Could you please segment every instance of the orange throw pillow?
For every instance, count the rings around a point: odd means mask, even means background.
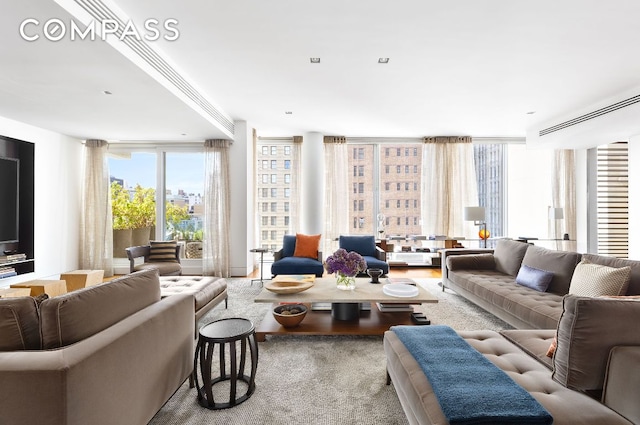
[[[296,233],[296,241],[294,253],[294,257],[306,257],[310,258],[317,259],[318,255],[318,251],[321,235],[307,235]]]
[[[546,356],[551,358],[554,356],[556,348],[557,348],[557,337],[558,336],[554,337],[550,346],[546,353]]]

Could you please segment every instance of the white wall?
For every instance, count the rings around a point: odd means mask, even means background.
[[[253,254],[248,251],[256,247],[254,227],[254,167],[253,139],[252,130],[245,121],[236,121],[234,125],[235,129],[234,140],[230,150],[230,198],[231,208],[230,231],[230,270],[231,276],[246,276],[252,272],[256,261]]]
[[[301,203],[300,207],[301,221],[301,225],[300,232],[307,234],[322,234],[324,223],[324,175],[325,171],[324,164],[324,157],[323,134],[316,132],[309,132],[304,135],[301,156]]]
[[[588,208],[588,190],[587,177],[588,173],[587,160],[587,149],[577,149],[575,152],[576,176],[576,235],[570,235],[570,238],[576,240],[576,251],[583,253],[588,252],[588,220],[587,216]]]
[[[46,277],[55,278],[62,272],[77,269],[79,264],[79,237],[81,183],[82,145],[80,140],[12,120],[0,117],[0,135],[35,143],[35,182],[35,212],[34,216],[35,272],[1,280],[0,285],[6,286],[12,283]]]
[[[553,149],[528,149],[526,145],[514,144],[508,146],[507,200],[508,198],[507,215],[508,219],[506,236],[514,238],[519,237],[536,237],[540,239],[549,239],[548,216],[548,208],[552,203]]]
[[[629,185],[628,189],[629,211],[629,258],[635,260],[640,260],[640,170],[640,166],[629,166]],[[628,146],[628,160],[629,164],[640,164],[640,135],[635,135],[629,139]]]

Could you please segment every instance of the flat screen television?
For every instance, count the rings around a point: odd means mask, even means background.
[[[12,158],[0,157],[0,243],[11,243],[18,242],[19,238],[19,170],[20,164],[18,159]]]

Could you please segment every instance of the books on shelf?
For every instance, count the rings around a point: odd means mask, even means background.
[[[0,278],[4,278],[14,276],[18,275],[17,274],[17,273],[13,267],[2,267],[4,268],[0,268]]]
[[[26,258],[26,254],[22,253],[18,253],[20,254],[12,254],[8,255],[0,256],[0,263],[4,263],[16,261],[25,260]]]
[[[413,306],[409,304],[393,303],[375,302],[380,312],[414,312]]]
[[[331,309],[331,302],[313,302],[312,305],[312,310],[315,311],[330,311]],[[370,311],[371,309],[371,303],[369,302],[361,302],[360,305],[360,310],[363,311]]]

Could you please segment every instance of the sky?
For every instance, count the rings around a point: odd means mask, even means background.
[[[166,164],[166,187],[175,195],[180,188],[187,193],[204,194],[204,153],[167,153]],[[109,168],[110,176],[120,179],[124,179],[128,186],[139,184],[144,187],[156,187],[156,155],[152,153],[132,153],[130,159],[123,159],[109,158]]]

